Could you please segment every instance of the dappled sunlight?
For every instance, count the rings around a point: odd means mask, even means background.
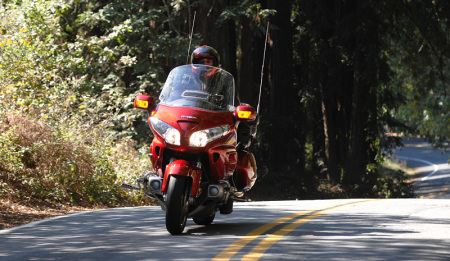
[[[442,241],[449,238],[445,232],[434,236],[429,233],[424,236],[422,226],[425,225],[436,230],[442,225],[446,225],[446,231],[450,233],[450,229],[444,220],[423,218],[418,217],[410,218],[404,215],[375,215],[363,213],[359,214],[330,214],[311,221],[286,236],[277,244],[271,247],[260,260],[350,260],[354,259],[361,260],[445,260],[448,256],[448,241]]]
[[[397,199],[399,200],[322,200],[236,203],[234,212],[229,215],[217,215],[213,224],[206,226],[197,225],[189,219],[184,234],[172,237],[165,228],[165,214],[160,207],[145,207],[123,208],[75,213],[39,222],[0,233],[1,246],[0,257],[4,260],[28,259],[39,258],[48,260],[61,259],[96,260],[125,260],[129,259],[136,260],[210,260],[237,241],[244,243],[237,248],[233,258],[239,259],[248,254],[256,257],[263,253],[260,260],[348,260],[352,259],[365,260],[400,260],[443,260],[448,254],[450,227],[448,217],[449,212],[441,211],[450,204],[444,200]]]

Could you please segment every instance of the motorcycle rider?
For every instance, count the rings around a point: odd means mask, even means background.
[[[191,64],[200,64],[212,66],[216,67],[220,67],[220,57],[217,51],[213,48],[207,45],[203,45],[193,50],[191,57]],[[256,127],[258,123],[257,120],[253,122],[244,122],[240,123],[237,130],[238,140],[238,144],[237,149],[239,150],[249,148],[253,139],[256,134]],[[243,104],[239,100],[237,93],[235,96],[235,104]],[[208,75],[213,75],[215,72],[208,72]]]
[[[199,47],[194,50],[191,56],[191,63],[194,64],[202,64],[216,67],[220,67],[220,57],[217,51],[213,48],[209,46],[205,45]]]

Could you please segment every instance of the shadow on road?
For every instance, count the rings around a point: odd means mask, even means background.
[[[214,257],[228,246],[251,231],[278,218],[293,213],[293,210],[286,210],[256,207],[236,208],[232,215],[219,215],[211,226],[200,226],[189,220],[184,234],[180,236],[172,236],[165,230],[164,213],[159,207],[142,207],[137,208],[115,209],[89,212],[76,215],[70,215],[10,231],[0,234],[0,257],[1,261],[12,260],[209,260]],[[261,260],[426,260],[448,260],[450,246],[448,235],[428,234],[416,228],[425,226],[434,232],[436,227],[449,224],[449,219],[440,219],[398,214],[368,213],[348,213],[341,211],[326,214],[313,219],[289,233],[267,251]],[[268,235],[283,228],[287,223],[283,223],[264,233],[257,239],[252,241],[238,252],[235,257],[240,258]],[[408,201],[398,201],[400,205]],[[300,216],[290,222],[304,217]],[[298,205],[303,206],[301,200]],[[316,200],[309,204],[316,204]]]

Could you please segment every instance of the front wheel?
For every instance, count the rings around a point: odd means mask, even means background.
[[[173,235],[178,235],[182,233],[185,227],[188,213],[188,181],[186,177],[182,176],[171,176],[169,180],[167,195],[166,225],[167,230]]]

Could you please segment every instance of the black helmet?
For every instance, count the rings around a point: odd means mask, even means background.
[[[205,45],[199,47],[194,50],[191,56],[191,63],[194,64],[199,64],[201,60],[206,58],[214,60],[213,61],[213,66],[218,67],[220,62],[220,58],[218,52],[213,48],[209,46]]]

